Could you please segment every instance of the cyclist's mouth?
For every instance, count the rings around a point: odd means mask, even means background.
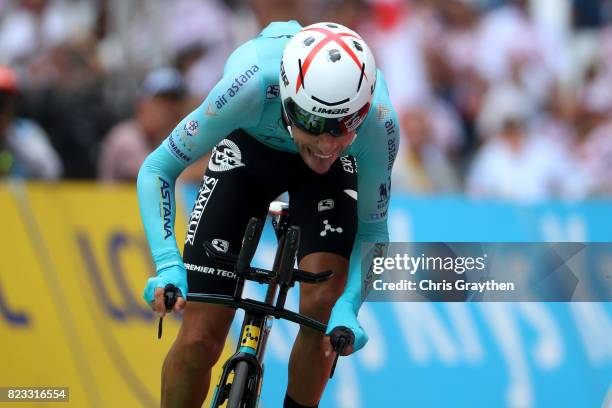
[[[306,147],[308,153],[318,159],[325,160],[329,159],[336,156],[336,155],[332,153],[331,154],[323,155],[325,154],[315,152],[308,147]]]
[[[313,152],[314,155],[318,158],[324,159],[328,159],[329,158],[333,156],[331,154],[327,155],[324,155],[316,153]]]
[[[325,155],[311,150],[308,146],[304,146],[306,152],[306,156],[304,158],[311,169],[316,172],[320,174],[327,172],[338,156],[337,152]]]

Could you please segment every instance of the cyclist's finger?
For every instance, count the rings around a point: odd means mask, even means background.
[[[331,342],[331,338],[330,336],[326,336],[328,339],[328,345],[325,350],[325,355],[326,357],[330,355],[335,352],[334,348]],[[346,345],[340,353],[341,356],[345,356],[349,355],[353,353],[354,349],[353,345]]]
[[[347,356],[353,353],[354,349],[353,345],[348,345],[350,346],[345,346],[341,353],[339,354],[342,356]]]
[[[183,310],[186,305],[186,303],[185,299],[181,296],[179,296],[173,308],[173,312],[175,312],[177,313]]]
[[[163,317],[166,313],[164,301],[164,290],[162,287],[158,287],[155,289],[154,296],[154,300],[152,303],[152,308],[154,312]]]

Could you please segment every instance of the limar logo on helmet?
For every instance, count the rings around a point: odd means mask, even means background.
[[[344,114],[349,113],[349,108],[337,109],[329,109],[316,106],[313,106],[312,111],[318,113],[323,113],[335,115],[340,114]]]

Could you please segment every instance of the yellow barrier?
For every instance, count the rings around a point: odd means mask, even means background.
[[[162,362],[178,330],[179,322],[175,317],[165,319],[163,339],[157,340],[156,319],[141,299],[143,286],[152,266],[138,211],[134,186],[105,187],[89,184],[66,183],[56,184],[0,185],[0,201],[4,222],[1,245],[0,300],[0,356],[4,366],[0,373],[0,386],[45,386],[70,387],[70,407],[159,407],[160,374]],[[177,237],[185,236],[179,214],[177,220]],[[218,367],[213,373],[212,379],[218,378]]]

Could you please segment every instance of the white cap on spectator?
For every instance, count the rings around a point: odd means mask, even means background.
[[[186,92],[185,84],[182,76],[180,72],[173,68],[160,68],[149,73],[143,82],[141,89],[142,96],[146,96],[150,97],[157,96],[183,96]]]
[[[506,123],[511,120],[523,124],[529,119],[530,112],[534,110],[533,103],[523,89],[511,83],[502,83],[492,87],[488,92],[483,102],[483,107],[477,119],[477,128],[481,138],[485,139],[501,131]]]

